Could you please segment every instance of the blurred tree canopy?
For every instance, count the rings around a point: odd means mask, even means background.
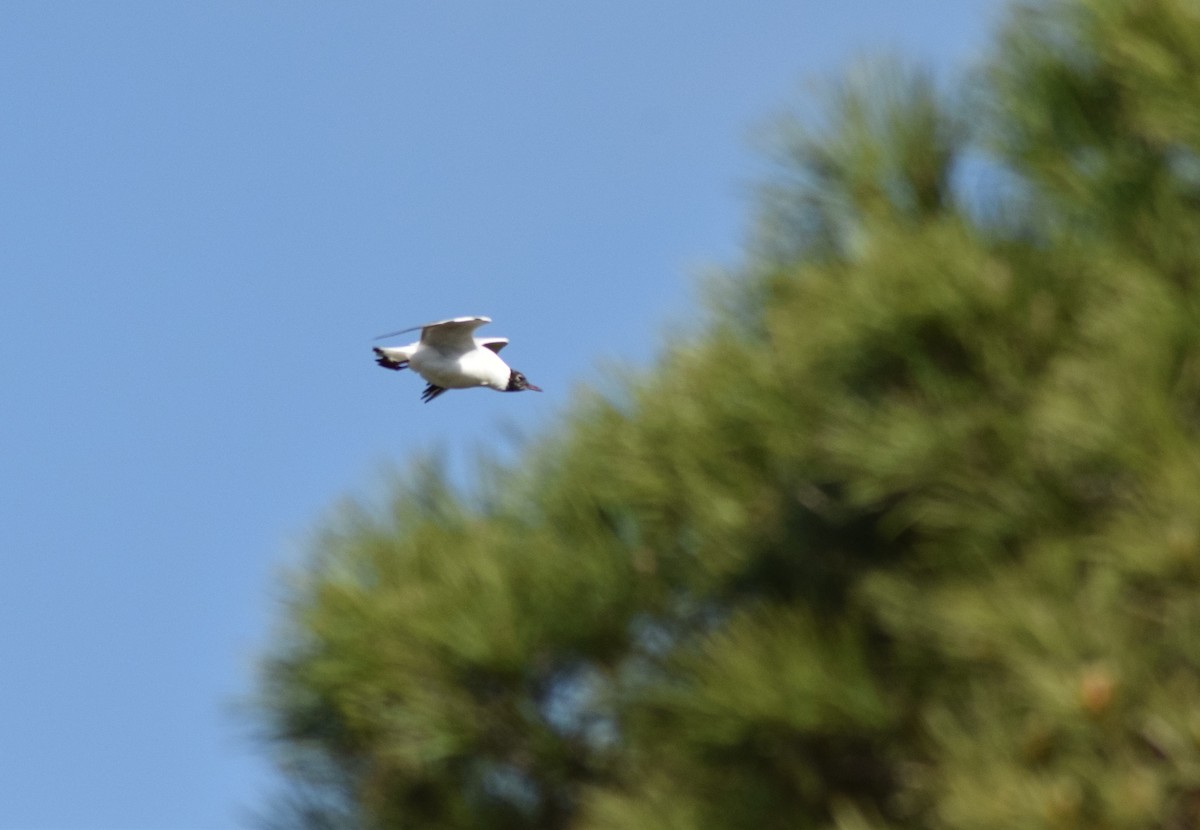
[[[310,567],[294,581],[285,627],[266,661],[260,715],[295,792],[274,816],[282,825],[318,828],[671,828],[1200,828],[1200,5],[1190,0],[1043,2],[1015,10],[969,94],[951,101],[921,72],[895,68],[851,75],[834,92],[824,122],[787,128],[777,174],[762,195],[758,232],[737,275],[714,287],[704,325],[647,371],[604,392],[580,391],[560,430],[518,466],[481,469],[477,492],[460,493],[430,464],[418,465],[381,507],[351,507],[325,529]]]

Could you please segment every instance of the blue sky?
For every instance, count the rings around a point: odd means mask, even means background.
[[[436,449],[460,465],[515,430],[534,442],[599,366],[651,361],[667,324],[690,318],[697,275],[737,262],[761,161],[751,140],[775,115],[809,103],[807,84],[878,52],[913,56],[948,76],[977,60],[997,19],[999,0],[893,0],[587,3],[16,1],[0,5],[0,566],[0,830],[173,830],[244,827],[274,788],[271,771],[234,709],[253,689],[254,665],[279,617],[280,571],[300,559],[312,531],[345,496],[369,498],[408,457]],[[494,317],[483,333],[511,337],[505,356],[546,394],[452,393],[424,406],[417,378],[380,371],[369,358],[372,335],[460,313]]]

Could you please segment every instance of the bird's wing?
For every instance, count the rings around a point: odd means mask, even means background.
[[[508,338],[475,338],[475,342],[477,346],[492,349],[495,353],[499,353],[501,349],[505,347],[509,342]]]
[[[476,347],[472,334],[475,329],[492,321],[486,316],[469,316],[455,318],[422,325],[381,335],[374,339],[382,339],[414,331],[421,330],[421,343],[443,351],[468,351]]]

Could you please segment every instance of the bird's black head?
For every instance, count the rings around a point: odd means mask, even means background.
[[[504,391],[509,392],[523,391],[528,390],[542,392],[542,389],[529,383],[524,375],[517,371],[511,370],[508,384]]]

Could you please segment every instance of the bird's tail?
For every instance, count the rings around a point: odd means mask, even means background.
[[[393,370],[401,370],[407,367],[410,355],[407,348],[401,347],[391,347],[387,348],[376,347],[372,348],[376,355],[376,361],[379,366]]]

